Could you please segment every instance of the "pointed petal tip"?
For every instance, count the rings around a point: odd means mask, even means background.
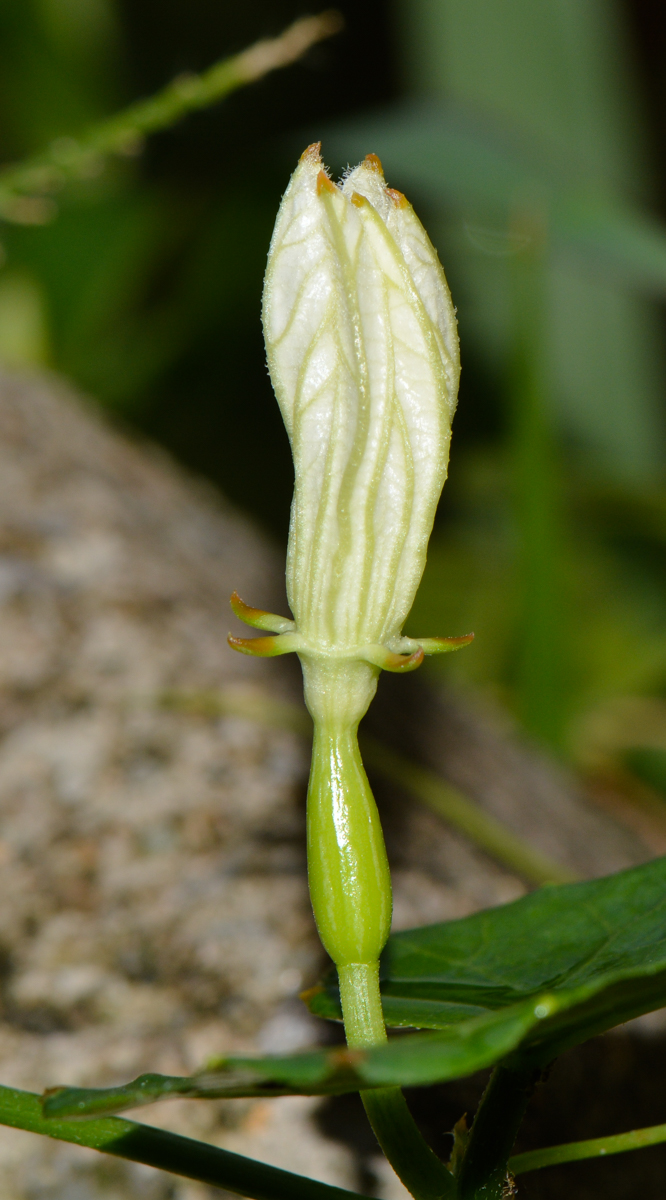
[[[321,195],[323,191],[334,194],[338,191],[337,187],[327,174],[325,170],[320,169],[317,177],[317,181],[316,185],[317,195]]]
[[[235,616],[245,623],[256,626],[258,621],[270,614],[246,604],[235,590],[230,597],[230,604]]]
[[[411,655],[402,655],[389,652],[383,665],[383,669],[393,672],[402,673],[408,672],[416,669],[424,662],[424,651],[422,647],[418,647],[420,648]]]
[[[387,187],[386,189],[386,193],[390,199],[397,208],[404,208],[409,207],[409,202],[403,193],[395,189]]]
[[[298,652],[302,645],[302,640],[297,633],[289,632],[266,637],[250,638],[242,638],[229,634],[227,640],[230,647],[237,651],[251,656],[266,657],[273,657],[293,652]]]
[[[370,205],[366,197],[357,192],[353,192],[351,196],[351,202],[355,207],[360,208]]]
[[[235,616],[246,624],[261,629],[277,634],[281,634],[294,631],[295,625],[293,620],[247,605],[235,590],[230,597],[230,603]]]
[[[375,170],[383,176],[383,167],[380,159],[375,153],[369,153],[364,160],[364,164],[370,168]]]
[[[314,165],[321,162],[321,141],[310,144],[305,150],[304,150],[300,158],[299,162],[304,163],[308,162]]]

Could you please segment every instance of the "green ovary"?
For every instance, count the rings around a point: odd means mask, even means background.
[[[324,723],[316,721],[308,796],[308,863],[311,900],[321,940],[325,948],[338,967],[377,962],[390,930],[392,904],[390,875],[378,812],[361,760],[357,739],[357,724],[340,723],[329,720]]]

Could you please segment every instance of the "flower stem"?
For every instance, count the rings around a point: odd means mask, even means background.
[[[416,1125],[400,1088],[385,1088],[360,1093],[368,1118],[383,1152],[400,1179],[417,1200],[440,1200],[454,1196],[455,1188],[453,1177],[427,1144]],[[353,1048],[362,1048],[383,1043],[387,1038],[383,1017],[379,987],[379,963],[353,964],[338,968],[341,1002],[348,1045]]]

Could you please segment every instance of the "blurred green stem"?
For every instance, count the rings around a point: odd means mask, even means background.
[[[0,217],[20,223],[40,223],[53,215],[53,206],[43,197],[70,181],[87,177],[97,172],[104,158],[110,155],[134,154],[142,148],[143,138],[148,134],[170,127],[189,112],[210,106],[235,90],[260,78],[271,71],[293,63],[315,43],[339,31],[343,24],[341,15],[331,9],[317,16],[300,18],[276,39],[262,40],[240,53],[215,64],[203,73],[181,75],[151,98],[134,104],[76,137],[58,137],[45,151],[0,172]]]
[[[516,652],[519,713],[528,732],[556,748],[561,747],[565,721],[565,642],[562,614],[561,559],[561,518],[557,479],[557,453],[548,396],[548,350],[546,300],[547,229],[539,208],[519,213],[513,227],[524,248],[516,255],[513,266],[513,349],[509,378],[513,464],[513,496],[519,544],[519,620]]]
[[[638,1149],[666,1142],[666,1123],[620,1134],[553,1146],[522,1153],[511,1158],[508,1165],[512,1174],[517,1175],[548,1166],[616,1154]]]

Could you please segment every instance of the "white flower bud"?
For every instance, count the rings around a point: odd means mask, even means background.
[[[457,397],[459,362],[456,319],[444,273],[422,225],[403,195],[386,187],[379,160],[371,154],[336,187],[323,169],[317,145],[303,154],[281,204],[270,249],[265,285],[263,318],[270,373],[291,443],[295,467],[295,489],[289,540],[287,580],[289,598],[303,652],[346,657],[368,648],[370,661],[381,664],[381,652],[411,649],[399,637],[422,575],[435,512],[447,470],[451,425]]]
[[[315,723],[308,801],[308,856],[311,899],[322,942],[338,967],[345,1018],[366,1037],[370,1010],[374,1013],[373,1039],[382,1025],[376,962],[388,935],[391,917],[390,877],[378,814],[358,749],[357,727],[375,692],[379,669],[410,670],[422,663],[424,655],[458,649],[473,637],[412,639],[400,636],[422,575],[435,510],[446,475],[459,372],[456,320],[444,274],[422,226],[402,194],[386,188],[379,160],[371,154],[336,187],[322,167],[318,145],[304,153],[281,203],[270,249],[264,296],[264,327],[270,373],[291,442],[295,469],[295,489],[289,538],[287,584],[294,620],[248,606],[234,593],[231,607],[244,622],[273,636],[228,639],[242,653],[267,656],[297,651],[302,661],[306,703]]]

